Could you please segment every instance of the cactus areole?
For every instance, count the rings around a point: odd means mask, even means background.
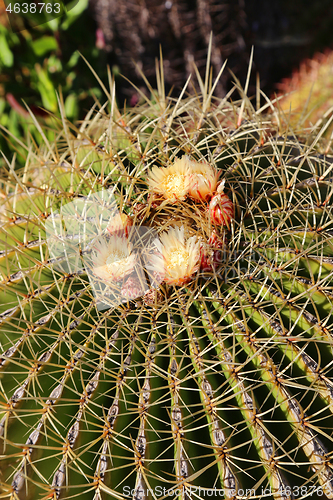
[[[75,499],[88,500],[176,498],[180,500],[213,497],[228,499],[252,499],[333,498],[333,263],[332,150],[319,125],[300,141],[269,104],[256,108],[240,87],[241,101],[216,100],[208,69],[206,81],[199,81],[202,94],[171,100],[164,95],[161,65],[152,99],[122,112],[116,106],[113,89],[108,93],[109,105],[91,111],[78,129],[63,118],[57,122],[54,144],[46,140],[36,148],[27,148],[26,169],[18,171],[11,159],[1,171],[0,224],[0,497],[14,500]]]

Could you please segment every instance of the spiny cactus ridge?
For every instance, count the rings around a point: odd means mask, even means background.
[[[333,498],[333,391],[332,368],[333,326],[332,157],[320,152],[323,129],[301,141],[281,120],[269,99],[263,107],[254,105],[237,83],[225,99],[214,99],[208,61],[205,82],[199,78],[201,94],[186,96],[185,88],[177,101],[164,95],[162,64],[157,70],[157,89],[133,109],[117,110],[112,85],[106,104],[96,104],[78,129],[62,116],[55,126],[55,142],[27,147],[26,169],[18,172],[9,161],[1,176],[0,243],[0,367],[1,499],[150,499],[174,497],[180,500],[218,496],[225,499],[266,498],[283,500],[316,496]],[[53,230],[63,252],[55,252],[49,228]],[[151,265],[137,266],[147,254]],[[242,96],[239,101],[231,99],[236,89]],[[138,258],[138,240],[143,241]]]

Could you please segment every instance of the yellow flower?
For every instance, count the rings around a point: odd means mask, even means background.
[[[201,200],[205,201],[207,198],[211,197],[216,190],[217,186],[218,178],[218,173],[214,167],[207,163],[188,160],[190,171],[190,180],[189,195],[193,198],[197,200]]]
[[[159,254],[151,257],[151,261],[152,265],[146,267],[161,275],[166,283],[180,286],[188,282],[199,267],[200,249],[200,243],[195,236],[191,237],[186,240],[184,234],[184,227],[179,228],[172,228],[167,232],[160,234],[160,240],[155,243],[158,250]]]
[[[177,158],[171,166],[163,168],[153,167],[151,171],[148,175],[148,184],[151,191],[161,195],[165,198],[174,202],[178,200],[184,200],[188,195],[197,200],[205,200],[211,196],[216,190],[218,179],[218,171],[208,163],[195,161],[184,155],[182,158]]]
[[[190,179],[190,172],[187,158],[184,157],[180,159],[176,159],[172,165],[168,167],[153,167],[148,176],[148,183],[149,189],[155,193],[162,195],[166,199],[175,202],[178,200],[184,200],[188,194]]]
[[[94,246],[95,254],[92,254],[92,270],[95,275],[105,281],[114,282],[118,282],[133,272],[136,261],[136,254],[132,251],[133,247],[125,237],[112,236],[109,240],[99,239]]]

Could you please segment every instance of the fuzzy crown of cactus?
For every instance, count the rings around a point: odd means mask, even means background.
[[[105,104],[96,104],[78,129],[63,117],[56,124],[53,144],[46,139],[40,147],[28,146],[25,171],[17,171],[9,161],[1,176],[0,241],[0,367],[1,499],[152,499],[173,497],[182,500],[217,496],[228,499],[255,498],[285,499],[314,497],[333,498],[332,272],[333,268],[332,164],[320,125],[302,143],[283,122],[271,102],[257,107],[238,84],[223,101],[215,99],[208,59],[206,79],[200,82],[201,94],[186,96],[185,88],[177,101],[164,96],[162,63],[157,69],[157,89],[134,108],[119,112],[112,85]],[[236,89],[242,96],[239,101],[231,100]]]

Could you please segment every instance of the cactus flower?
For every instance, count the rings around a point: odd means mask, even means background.
[[[188,194],[190,185],[190,171],[187,159],[185,157],[180,159],[176,159],[174,163],[167,167],[153,167],[148,176],[148,185],[150,190],[154,193],[161,195],[166,199],[175,202],[179,200],[184,200]]]
[[[133,272],[136,261],[136,254],[132,252],[132,246],[125,237],[112,236],[108,241],[101,239],[94,245],[95,252],[92,256],[92,270],[95,275],[105,281],[114,282],[118,282]]]
[[[191,171],[190,182],[189,194],[193,199],[206,201],[205,200],[213,195],[216,190],[217,186],[218,178],[218,173],[214,167],[207,163],[193,161],[189,161],[190,171]]]
[[[156,246],[159,250],[159,254],[152,257],[151,260],[152,264],[149,268],[163,276],[166,283],[180,286],[190,281],[191,277],[199,268],[200,248],[200,244],[196,237],[191,237],[186,240],[184,233],[184,227],[179,228],[172,228],[167,232],[160,234],[160,241],[156,241]]]
[[[132,221],[131,219],[127,214],[123,213],[119,213],[110,219],[107,229],[110,234],[111,235],[123,237],[127,237],[129,233],[129,229],[132,225]]]

